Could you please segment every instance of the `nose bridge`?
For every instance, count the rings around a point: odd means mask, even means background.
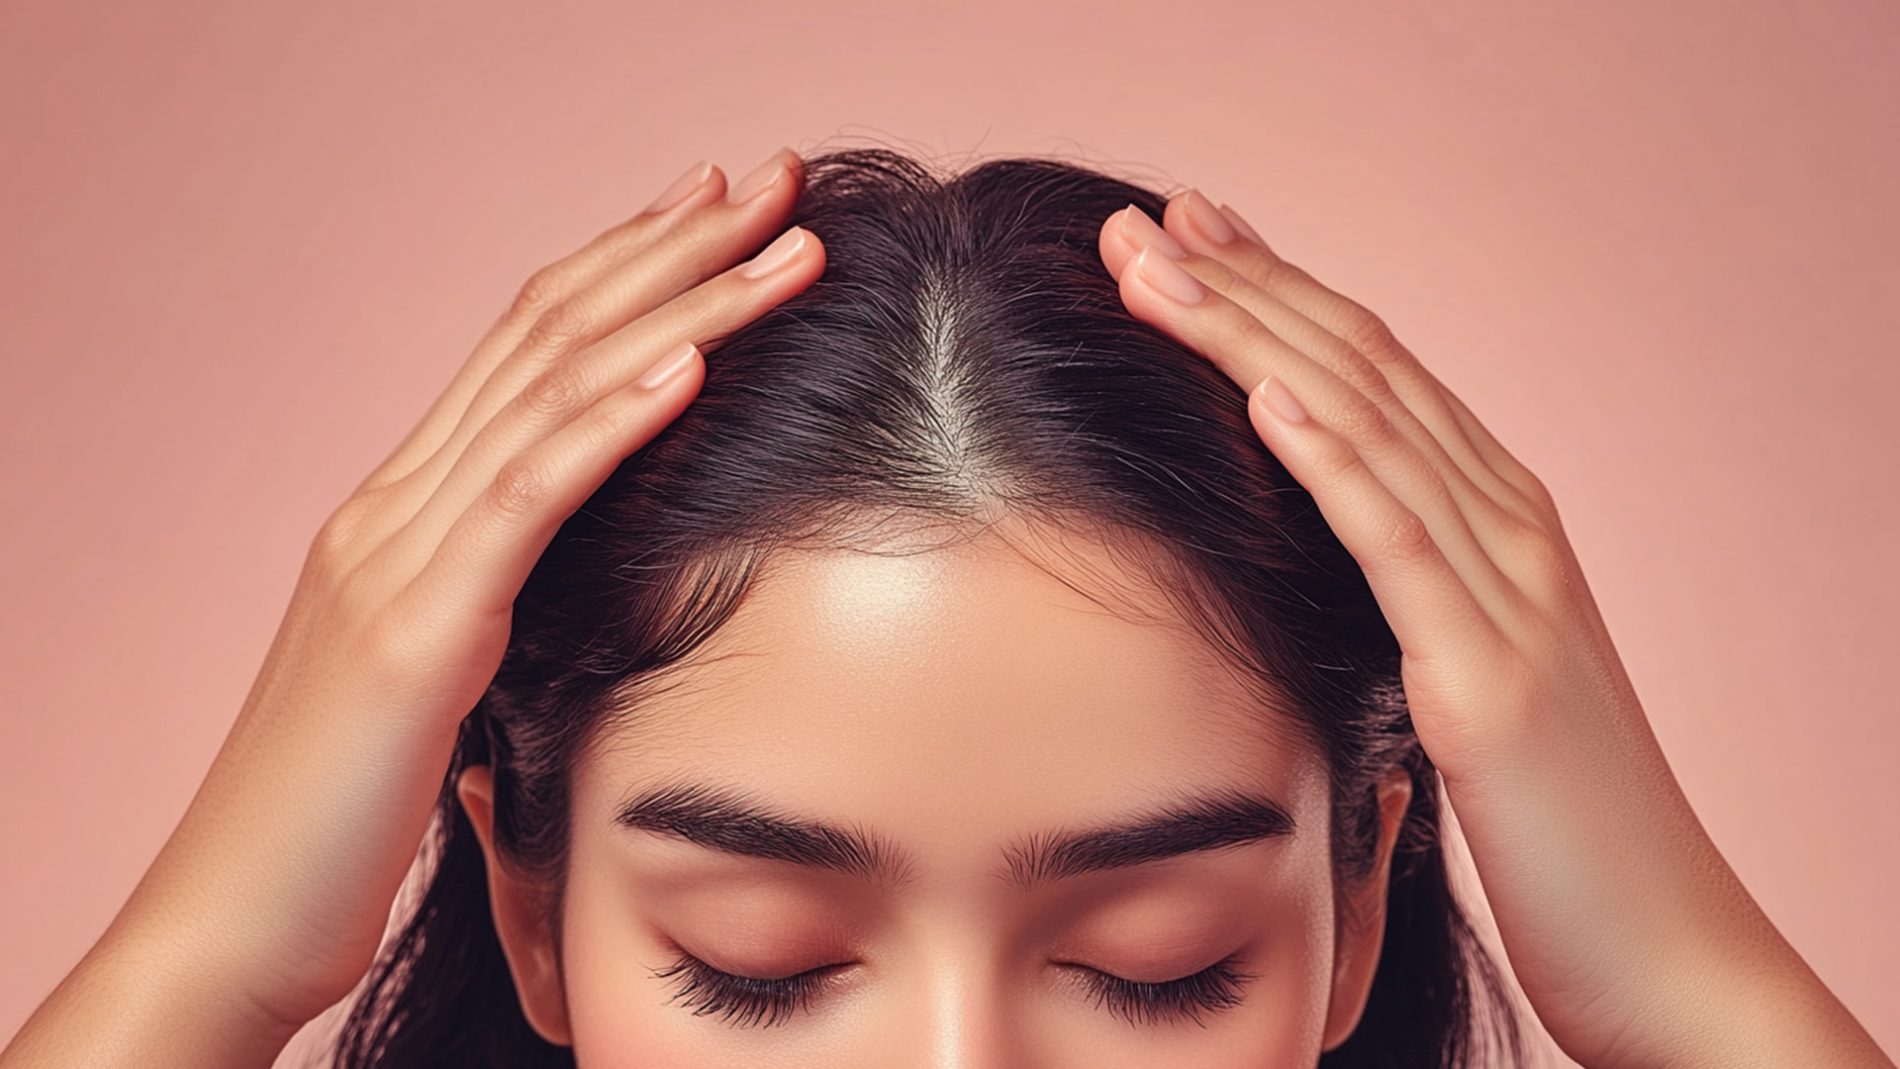
[[[904,1061],[917,1069],[1031,1069],[1035,1065],[1024,1012],[1026,1005],[1008,973],[1012,967],[998,957],[993,946],[974,938],[938,945],[922,960],[911,995],[913,1057]]]

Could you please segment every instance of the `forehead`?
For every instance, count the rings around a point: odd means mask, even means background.
[[[625,719],[606,728],[576,774],[576,803],[601,814],[641,786],[682,778],[738,785],[805,813],[858,820],[903,834],[904,824],[923,829],[949,809],[963,822],[1006,830],[1015,824],[1098,820],[1159,794],[1226,787],[1263,791],[1285,803],[1306,827],[1322,823],[1324,771],[1285,713],[1264,707],[1232,667],[1178,613],[1144,570],[1097,541],[1043,528],[997,526],[974,538],[936,545],[781,550],[771,558],[733,616],[699,649],[634,701]]]

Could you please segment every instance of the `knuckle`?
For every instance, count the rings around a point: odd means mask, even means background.
[[[1522,580],[1543,596],[1557,595],[1573,588],[1578,578],[1573,558],[1562,542],[1540,528],[1525,525],[1512,540],[1510,552],[1515,571],[1526,578]]]
[[[1329,485],[1339,485],[1353,480],[1365,473],[1366,464],[1362,456],[1350,443],[1340,439],[1335,439],[1321,449],[1317,464],[1322,479]]]
[[[388,598],[387,584],[377,569],[367,563],[351,569],[337,578],[332,599],[333,606],[341,618],[347,621],[369,620],[382,610]]]
[[[1501,509],[1486,521],[1498,532],[1497,538],[1506,559],[1521,560],[1526,554],[1535,553],[1535,543],[1544,540],[1546,536],[1535,522]]]
[[[491,512],[505,518],[515,518],[531,514],[547,500],[553,489],[551,479],[537,463],[525,457],[514,457],[503,463],[485,493],[485,504]]]
[[[1539,509],[1541,513],[1548,517],[1554,522],[1557,518],[1557,506],[1554,496],[1546,484],[1528,469],[1523,469],[1520,478],[1522,490]]]
[[[529,328],[524,343],[528,348],[538,351],[565,351],[578,341],[588,337],[594,326],[595,318],[592,313],[576,301],[566,300],[552,306],[537,318]]]
[[[1364,307],[1352,304],[1344,320],[1342,337],[1359,353],[1374,362],[1390,359],[1402,350],[1393,332],[1384,320]]]
[[[519,288],[509,308],[508,319],[520,322],[531,322],[538,319],[564,299],[566,286],[557,265],[549,265],[534,272]]]
[[[312,541],[310,555],[312,561],[326,568],[335,568],[353,557],[366,534],[371,508],[369,501],[365,497],[357,496],[349,499],[333,510],[320,526]]]
[[[556,420],[566,417],[586,404],[593,392],[585,377],[569,363],[556,363],[532,380],[519,396],[521,409],[543,421]]]
[[[1428,526],[1417,513],[1408,508],[1399,508],[1380,528],[1378,549],[1382,558],[1404,564],[1416,563],[1429,559],[1438,552]]]
[[[1398,439],[1398,431],[1392,421],[1379,406],[1363,396],[1355,396],[1339,411],[1335,428],[1339,433],[1360,445],[1373,448],[1388,448]]]
[[[1349,346],[1341,346],[1334,365],[1337,373],[1346,384],[1381,407],[1398,402],[1398,397],[1385,373],[1377,365],[1358,350]]]
[[[609,395],[591,409],[586,417],[585,436],[590,445],[603,448],[610,444],[623,441],[627,435],[652,417],[653,405],[648,397],[631,390],[618,390]]]

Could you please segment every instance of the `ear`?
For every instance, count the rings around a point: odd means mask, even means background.
[[[479,838],[486,861],[488,890],[495,928],[509,966],[524,1015],[536,1032],[551,1044],[572,1045],[561,978],[555,956],[551,929],[540,888],[514,873],[498,858],[493,845],[493,769],[485,765],[466,768],[457,782],[458,797]]]
[[[1349,909],[1343,913],[1337,928],[1333,983],[1322,1049],[1329,1052],[1349,1038],[1362,1017],[1382,950],[1391,856],[1400,825],[1413,793],[1410,772],[1403,766],[1396,766],[1379,781],[1380,833],[1372,872],[1350,892]]]

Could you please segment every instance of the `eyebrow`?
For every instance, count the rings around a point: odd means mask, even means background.
[[[848,826],[786,813],[738,789],[695,783],[677,783],[651,788],[616,809],[615,825],[658,833],[728,854],[776,860],[852,875],[869,881],[900,884],[912,879],[916,859],[886,838],[856,825]],[[1236,789],[1186,795],[1151,811],[1107,825],[1076,830],[1065,829],[1028,836],[1006,847],[997,875],[1021,891],[1088,873],[1119,869],[1230,846],[1291,837],[1297,828],[1286,808],[1270,798]]]

